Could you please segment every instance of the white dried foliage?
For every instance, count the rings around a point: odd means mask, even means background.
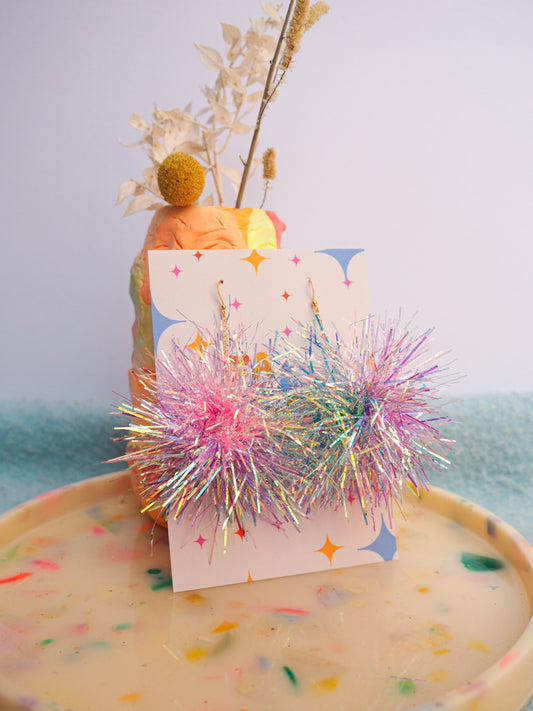
[[[218,71],[224,66],[222,57],[216,49],[196,43],[194,43],[201,60],[208,69]]]
[[[220,172],[229,179],[231,183],[238,187],[240,183],[242,172],[236,168],[231,166],[224,166],[220,168]]]
[[[152,208],[156,199],[155,195],[148,193],[143,193],[133,198],[133,199],[129,204],[124,214],[125,216],[144,210]]]
[[[129,123],[134,128],[140,130],[144,130],[148,129],[148,126],[144,121],[138,114],[134,113],[133,113]]]
[[[283,23],[283,17],[279,13],[280,6],[276,6],[271,3],[266,3],[262,1],[261,5],[265,14],[273,23],[278,32],[281,28]]]
[[[288,9],[281,15],[282,6],[260,0],[264,16],[250,19],[249,28],[244,32],[234,24],[222,23],[223,52],[203,44],[195,43],[200,60],[215,76],[213,83],[202,88],[206,104],[194,113],[190,102],[186,107],[167,110],[154,106],[151,125],[135,112],[130,119],[130,125],[142,134],[138,142],[152,162],[151,167],[143,171],[142,180],[127,180],[120,186],[117,203],[130,199],[125,216],[145,209],[154,210],[164,203],[157,184],[157,170],[161,162],[172,153],[183,152],[193,156],[203,165],[207,179],[211,179],[214,190],[202,201],[203,205],[224,204],[223,176],[237,195],[236,206],[240,206],[245,185],[259,163],[254,154],[261,122],[267,105],[273,101],[297,50],[290,50],[292,25],[287,23],[304,12],[302,27],[297,31],[302,34],[330,9],[326,2],[320,0],[310,7],[306,0],[288,0]],[[239,169],[222,165],[220,156],[227,149],[231,136],[242,136],[253,131],[248,156]]]
[[[119,190],[119,194],[116,203],[117,204],[121,203],[125,199],[131,196],[135,193],[136,187],[137,185],[135,181],[131,180],[122,183]]]
[[[125,215],[145,209],[156,209],[162,199],[157,184],[157,168],[167,155],[180,151],[192,155],[204,166],[206,177],[212,179],[218,203],[224,204],[222,176],[228,179],[233,189],[238,187],[242,174],[242,169],[219,165],[220,157],[232,135],[245,135],[254,129],[255,113],[263,94],[263,89],[283,21],[278,11],[280,6],[261,2],[265,16],[251,19],[248,30],[244,33],[235,25],[222,22],[222,36],[225,48],[223,53],[214,48],[194,43],[200,59],[209,70],[217,73],[213,83],[202,88],[207,104],[194,113],[190,104],[184,108],[164,109],[154,108],[151,125],[135,112],[130,119],[130,126],[143,133],[136,145],[142,146],[153,165],[144,171],[142,181],[128,180],[121,184],[117,204],[131,197]],[[209,193],[202,204],[214,204],[214,195]]]

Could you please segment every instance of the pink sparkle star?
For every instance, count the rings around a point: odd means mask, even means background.
[[[174,269],[170,271],[177,277],[175,278],[178,278],[179,274],[184,270],[181,270],[175,265]]]
[[[208,540],[204,538],[203,538],[201,534],[199,536],[194,542],[198,543],[202,549],[204,543]]]
[[[282,332],[282,334],[283,332],[288,339],[289,335],[293,332],[287,325]]]
[[[291,261],[296,265],[294,266],[298,266],[298,263],[303,260],[298,258],[296,254],[295,254],[292,260],[289,261]]]
[[[230,306],[231,306],[236,310],[243,304],[236,299],[232,302],[230,302]]]
[[[344,283],[348,289],[352,282],[353,283],[347,276],[346,279],[343,283]]]

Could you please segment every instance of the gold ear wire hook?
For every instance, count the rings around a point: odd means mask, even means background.
[[[224,319],[226,316],[226,310],[227,308],[220,291],[220,285],[224,283],[224,282],[221,278],[217,283],[217,292],[218,296],[221,306],[221,312]]]
[[[319,315],[318,304],[316,298],[315,290],[313,282],[310,277],[309,279],[308,277],[308,281],[311,286],[312,292],[312,300],[311,304],[315,315]]]
[[[222,347],[224,356],[226,360],[229,359],[229,338],[228,327],[227,308],[220,291],[220,285],[225,282],[221,279],[217,283],[217,292],[220,303],[221,317],[222,343]]]
[[[320,330],[321,335],[323,340],[327,343],[327,338],[325,334],[317,301],[315,289],[314,284],[311,278],[308,278],[308,281],[311,286],[312,292],[312,299],[311,304],[315,318]]]

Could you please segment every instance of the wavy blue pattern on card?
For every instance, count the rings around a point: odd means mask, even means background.
[[[168,318],[161,313],[154,304],[153,298],[152,301],[151,307],[152,315],[152,323],[155,353],[157,352],[159,340],[164,331],[171,326],[177,323],[185,323],[184,319],[172,319]]]
[[[348,268],[351,261],[354,256],[364,251],[363,249],[342,249],[338,248],[334,249],[317,250],[317,252],[327,254],[336,260],[342,268],[345,278],[348,279],[347,272]]]

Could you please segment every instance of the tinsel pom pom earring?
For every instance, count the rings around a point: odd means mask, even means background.
[[[127,439],[130,444],[128,452],[121,460],[132,462],[143,481],[144,511],[159,511],[162,519],[214,522],[217,527],[237,526],[242,531],[252,528],[258,516],[271,523],[288,522],[297,523],[301,513],[293,492],[304,475],[294,451],[299,441],[295,433],[301,429],[293,414],[283,406],[283,393],[273,387],[271,377],[258,377],[251,367],[245,365],[248,346],[242,334],[230,332],[226,305],[221,292],[223,281],[219,280],[215,286],[220,306],[220,328],[217,334],[206,336],[206,346],[200,351],[174,342],[168,353],[157,359],[157,385],[152,385],[152,397],[134,404],[124,405],[119,410],[131,420]]]
[[[313,455],[309,462],[310,472],[299,495],[299,501],[306,501],[311,506],[343,508],[358,500],[365,515],[380,505],[401,500],[404,486],[409,483],[416,489],[426,486],[426,469],[445,466],[449,463],[443,455],[449,443],[438,431],[439,424],[449,420],[438,413],[438,392],[446,380],[445,369],[437,363],[438,358],[428,355],[429,332],[421,334],[397,320],[380,322],[371,318],[366,320],[360,341],[346,342],[335,333],[328,336],[321,317],[314,285],[310,279],[314,328],[309,328],[306,346],[293,361],[293,372],[300,383],[292,403],[299,417],[310,424],[304,444]]]

